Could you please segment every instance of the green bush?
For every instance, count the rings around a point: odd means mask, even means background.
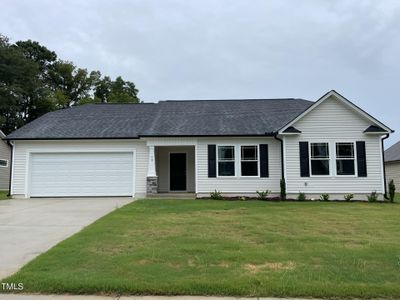
[[[282,200],[286,200],[286,184],[285,179],[281,179],[280,182],[280,199]]]
[[[396,188],[393,180],[394,179],[390,180],[389,185],[389,196],[390,202],[394,202]]]
[[[222,195],[220,191],[215,190],[215,191],[210,193],[210,195],[211,199],[218,200],[219,200],[223,199]]]
[[[352,194],[345,194],[344,197],[345,201],[349,201],[353,199],[354,197],[354,195]]]
[[[267,190],[263,191],[256,191],[257,195],[258,193],[258,198],[261,200],[265,200],[267,197],[271,192],[270,190]]]
[[[297,199],[299,201],[305,201],[306,200],[306,196],[305,193],[301,192],[299,192]]]
[[[376,202],[378,199],[378,195],[376,191],[372,191],[370,195],[367,195],[367,198],[369,202]]]
[[[320,196],[320,200],[323,201],[328,201],[329,199],[329,194],[323,194]]]

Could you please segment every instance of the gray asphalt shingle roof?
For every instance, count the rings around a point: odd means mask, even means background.
[[[384,152],[386,162],[395,161],[400,161],[400,141],[393,145]]]
[[[93,104],[78,106],[49,113],[39,118],[8,135],[6,139],[46,139],[91,138],[136,138],[140,136],[186,136],[263,135],[275,132],[292,120],[315,102],[306,100],[289,98],[291,99],[261,99],[239,100],[202,100],[180,101],[161,101],[157,103],[127,104]]]

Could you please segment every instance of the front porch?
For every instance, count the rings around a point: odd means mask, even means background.
[[[195,198],[196,185],[195,162],[195,145],[184,145],[180,146],[168,145],[164,146],[160,145],[149,145],[149,162],[147,180],[147,196],[156,198],[173,197],[175,198],[183,196],[186,198]]]

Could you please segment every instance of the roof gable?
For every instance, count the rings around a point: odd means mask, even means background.
[[[365,129],[364,133],[385,133],[386,131],[386,130],[378,126],[372,125],[369,126],[369,127]]]
[[[394,131],[388,127],[375,118],[370,115],[349,100],[344,97],[334,90],[331,90],[319,99],[302,113],[279,129],[279,133],[283,133],[286,129],[290,127],[310,113],[310,112],[314,110],[320,105],[332,97],[333,97],[348,108],[356,113],[363,118],[374,124],[374,126],[379,127],[385,131],[380,133],[390,133]]]

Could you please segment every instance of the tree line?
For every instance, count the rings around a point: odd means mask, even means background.
[[[104,76],[98,71],[88,71],[87,69],[79,68],[72,62],[59,59],[56,53],[35,41],[30,40],[11,43],[8,37],[0,34],[0,130],[7,134],[48,112],[77,105],[92,103],[139,103],[138,92],[133,82],[123,80],[120,76],[113,80],[108,76]]]

